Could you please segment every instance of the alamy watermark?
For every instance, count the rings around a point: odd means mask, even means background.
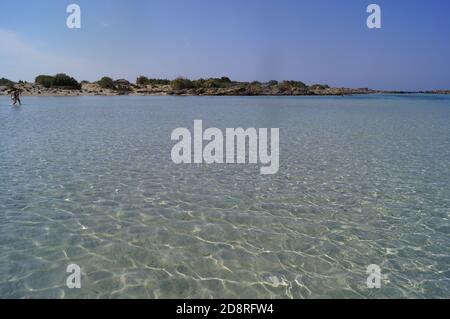
[[[366,282],[367,284],[367,288],[372,289],[379,289],[381,288],[382,280],[382,275],[380,266],[376,265],[377,264],[372,264],[367,267],[366,273],[369,275]]]
[[[367,19],[366,23],[368,28],[371,29],[381,29],[381,7],[377,4],[370,4],[367,8],[367,13],[371,13]]]
[[[81,287],[81,269],[79,265],[75,264],[71,264],[67,266],[66,271],[66,272],[71,274],[66,278],[66,286],[70,289],[80,289]]]
[[[79,5],[77,4],[71,4],[67,6],[66,11],[69,15],[66,20],[66,24],[69,29],[80,29],[81,27],[81,9]]]
[[[81,7],[77,4],[73,4],[69,4],[66,9],[66,13],[69,13],[69,16],[67,17],[66,24],[69,29],[81,29]],[[366,21],[367,27],[370,29],[381,29],[381,9],[380,5],[376,4],[371,4],[367,6],[366,12],[370,14]]]
[[[184,128],[177,128],[171,133],[171,141],[179,141],[173,147],[171,153],[172,161],[177,164],[221,164],[225,163],[230,164],[257,164],[266,165],[260,168],[260,173],[264,175],[276,174],[279,169],[279,128],[274,128],[270,129],[270,153],[269,150],[268,128],[249,128],[244,130],[243,128],[226,128],[225,134],[219,128],[209,128],[203,131],[203,125],[202,120],[194,120],[194,131],[192,136],[190,129]],[[204,141],[208,143],[204,147]]]

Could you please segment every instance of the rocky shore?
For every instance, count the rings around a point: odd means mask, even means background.
[[[450,90],[441,90],[420,92],[388,91],[373,90],[366,88],[331,88],[327,86],[312,86],[300,87],[285,85],[265,83],[255,83],[233,82],[224,87],[176,88],[170,84],[135,84],[131,83],[126,80],[116,80],[114,87],[108,88],[103,87],[97,82],[91,83],[83,81],[80,85],[80,89],[53,87],[46,87],[40,84],[34,83],[22,83],[14,84],[14,87],[22,90],[22,96],[106,96],[133,95],[137,96],[154,95],[159,96],[168,95],[191,96],[343,96],[359,94],[380,94],[384,93],[399,94],[417,93],[438,94],[450,94]],[[12,86],[0,86],[0,95],[9,95]]]

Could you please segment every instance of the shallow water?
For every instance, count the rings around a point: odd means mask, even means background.
[[[279,98],[275,97],[124,97],[24,98],[25,106],[12,110],[7,97],[0,97],[0,298],[53,298],[350,298],[431,297],[450,298],[450,98],[442,96],[360,96],[354,97]],[[204,127],[280,127],[280,172],[272,176],[261,176],[257,165],[176,165],[171,162],[171,131],[177,127],[192,127],[195,119],[202,119]],[[66,286],[66,266],[73,263],[82,267],[82,288],[70,290]],[[382,289],[367,289],[366,270],[369,264],[380,265],[383,275]]]

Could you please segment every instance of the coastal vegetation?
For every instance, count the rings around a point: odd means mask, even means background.
[[[50,88],[52,85],[53,77],[48,75],[40,75],[35,78],[35,83],[39,84],[46,88]]]
[[[233,82],[227,77],[215,78],[211,78],[205,79],[201,78],[197,80],[191,80],[183,77],[179,77],[169,83],[174,90],[195,89],[213,89],[228,88],[232,86]],[[237,84],[237,82],[234,83]]]
[[[217,78],[201,79],[194,81],[193,82],[196,88],[224,88],[229,87],[232,85],[232,81],[227,77],[220,77],[222,78]]]
[[[243,82],[233,81],[228,77],[212,78],[192,80],[184,77],[179,77],[174,80],[151,78],[141,75],[135,80],[135,85],[140,90],[149,86],[154,87],[160,87],[169,86],[164,88],[167,94],[220,95],[258,95],[262,94],[269,95],[303,95],[330,89],[329,85],[323,84],[315,84],[308,87],[304,82],[291,80],[279,82],[277,80],[273,80],[263,83],[258,81],[248,82]],[[39,75],[34,82],[41,85],[45,88],[55,88],[80,89],[84,85],[92,85],[87,81],[83,81],[79,83],[73,78],[65,74],[58,74],[54,76],[46,75]],[[104,76],[99,80],[93,83],[103,90],[110,90],[124,92],[130,92],[134,90],[134,85],[124,79],[115,80],[108,76]],[[9,80],[3,79],[5,82]]]
[[[101,87],[99,88],[105,89],[109,89],[113,90],[116,89],[114,82],[115,81],[111,78],[106,76],[104,77],[103,77],[96,83]]]
[[[119,94],[126,94],[131,91],[131,87],[132,85],[129,81],[125,79],[121,79],[115,80],[109,77],[102,77],[99,81],[95,82],[102,90],[106,90],[115,91]]]
[[[35,83],[42,85],[45,88],[68,89],[69,90],[81,90],[81,85],[78,81],[71,77],[63,73],[60,73],[53,76],[47,75],[40,75],[35,78]]]
[[[207,79],[201,78],[197,80],[193,80],[186,78],[182,77],[178,77],[173,80],[150,78],[143,76],[139,76],[136,81],[136,85],[141,86],[145,86],[149,85],[154,86],[159,86],[170,85],[171,88],[176,91],[190,89],[206,89],[217,88],[215,89],[231,87],[234,83],[228,77],[214,78],[209,78]]]
[[[258,95],[262,93],[263,89],[261,82],[255,81],[247,85],[246,86],[246,91],[248,94],[249,95]]]
[[[195,88],[195,86],[194,82],[190,80],[185,78],[179,77],[171,82],[171,86],[173,90],[178,90],[176,91],[187,89],[191,89]]]
[[[58,74],[53,77],[52,87],[65,89],[63,88],[72,89],[81,89],[81,85],[74,78],[62,73]]]
[[[14,85],[15,83],[12,81],[8,79],[4,78],[0,78],[0,86],[5,86],[10,87]]]
[[[131,84],[128,80],[124,79],[119,79],[114,81],[115,90],[119,92],[121,93],[119,94],[125,94],[130,91],[131,91]]]
[[[309,86],[310,89],[315,90],[324,90],[330,88],[328,85],[324,84],[316,84]]]
[[[171,81],[166,79],[160,79],[148,78],[144,76],[139,76],[136,81],[136,84],[139,85],[169,85]]]
[[[278,84],[277,85],[279,89],[283,92],[289,91],[292,90],[299,90],[304,91],[308,89],[307,85],[304,83],[300,81],[283,81],[282,83]]]
[[[287,80],[283,81],[271,80],[266,82],[256,81],[250,82],[234,81],[227,77],[202,78],[193,80],[185,77],[179,77],[172,80],[153,78],[142,75],[136,78],[135,84],[125,79],[116,79],[106,76],[97,81],[91,82],[84,80],[80,82],[66,74],[60,73],[55,75],[40,75],[35,78],[35,83],[28,83],[21,80],[17,83],[5,78],[0,78],[0,95],[8,94],[12,86],[20,88],[25,95],[58,95],[62,96],[73,95],[123,95],[127,94],[140,95],[182,95],[205,96],[295,96],[330,95],[339,96],[357,94],[390,93],[415,93],[411,92],[387,91],[373,90],[366,88],[333,88],[326,84],[315,84],[309,85],[299,80]],[[450,90],[420,92],[423,93],[450,94]]]

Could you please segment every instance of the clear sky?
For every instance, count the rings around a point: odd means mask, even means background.
[[[427,89],[450,89],[450,0],[199,0],[16,0],[12,1],[0,0],[0,77],[32,81],[37,74],[67,73],[80,80],[96,80],[104,75],[134,81],[137,75],[167,78],[182,76],[191,78],[228,76],[235,80],[301,80],[307,83],[326,83],[332,86],[361,87],[410,90]],[[82,11],[82,29],[72,31],[66,27],[66,6],[71,3],[79,4]],[[366,7],[373,2],[382,7],[382,30],[369,30],[366,25]]]

